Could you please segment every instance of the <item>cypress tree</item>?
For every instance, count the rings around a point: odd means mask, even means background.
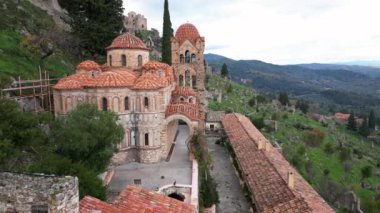
[[[364,120],[359,130],[359,135],[360,133],[363,137],[367,137],[370,133],[369,127],[368,125],[367,118],[364,118]]]
[[[375,129],[376,124],[376,120],[374,110],[371,110],[369,117],[368,123],[368,127],[371,129]]]
[[[281,104],[285,106],[286,105],[290,104],[287,92],[280,92],[279,96],[279,100]]]
[[[355,116],[353,112],[350,114],[350,117],[348,119],[347,129],[354,131],[357,131],[356,121],[355,120]]]
[[[221,70],[221,76],[223,77],[227,77],[228,75],[228,69],[226,64],[224,63]]]
[[[172,61],[171,56],[171,38],[173,35],[172,24],[170,18],[169,7],[168,0],[165,0],[164,7],[163,25],[163,29],[162,48],[162,62],[166,63],[170,65],[171,65]]]

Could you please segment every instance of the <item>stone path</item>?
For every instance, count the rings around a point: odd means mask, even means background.
[[[250,212],[250,206],[245,197],[242,189],[240,186],[239,180],[235,173],[235,171],[231,161],[230,160],[226,148],[214,143],[219,138],[212,137],[208,137],[207,140],[208,141],[207,145],[212,157],[214,164],[213,170],[211,170],[211,174],[218,185],[217,188],[218,193],[220,202],[217,207],[217,213],[241,213]]]
[[[143,187],[148,189],[155,190],[162,186],[172,184],[175,180],[177,184],[191,185],[192,170],[191,166],[192,166],[189,156],[188,149],[185,143],[188,137],[189,133],[188,127],[185,125],[179,125],[179,132],[171,158],[169,162],[163,161],[159,163],[151,164],[131,163],[119,166],[115,168],[115,173],[108,187],[108,193],[109,201],[113,201],[122,190],[129,184],[134,184],[134,179],[140,179]]]

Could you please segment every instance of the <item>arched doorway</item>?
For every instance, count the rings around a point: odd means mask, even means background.
[[[178,200],[183,202],[185,200],[185,196],[179,193],[175,193],[175,192],[170,194],[167,196]]]
[[[175,114],[166,118],[166,122],[164,126],[162,139],[166,140],[165,141],[165,149],[166,157],[165,155],[167,161],[174,160],[178,158],[188,158],[188,143],[187,145],[189,139],[194,133],[192,121],[184,115],[179,114]]]

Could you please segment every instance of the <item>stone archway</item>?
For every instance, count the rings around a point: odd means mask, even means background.
[[[186,141],[194,134],[194,131],[197,125],[196,121],[194,122],[184,115],[180,114],[175,114],[168,116],[162,126],[161,135],[161,144],[163,148],[162,157],[164,159],[165,159],[169,156],[170,152],[174,145],[173,144],[176,139],[177,135],[177,130],[178,132],[181,127],[179,123],[181,121],[182,121],[187,125],[188,131],[188,135]]]

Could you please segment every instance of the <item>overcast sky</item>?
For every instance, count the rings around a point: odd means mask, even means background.
[[[285,64],[319,62],[343,62],[357,60],[380,60],[380,0],[185,0],[169,0],[170,13],[174,31],[183,23],[190,22],[196,26],[201,34],[206,40],[206,53],[220,54],[235,59],[256,59],[279,64]],[[124,0],[125,14],[132,10],[145,15],[148,19],[148,27],[158,29],[162,34],[163,8],[164,0]]]

